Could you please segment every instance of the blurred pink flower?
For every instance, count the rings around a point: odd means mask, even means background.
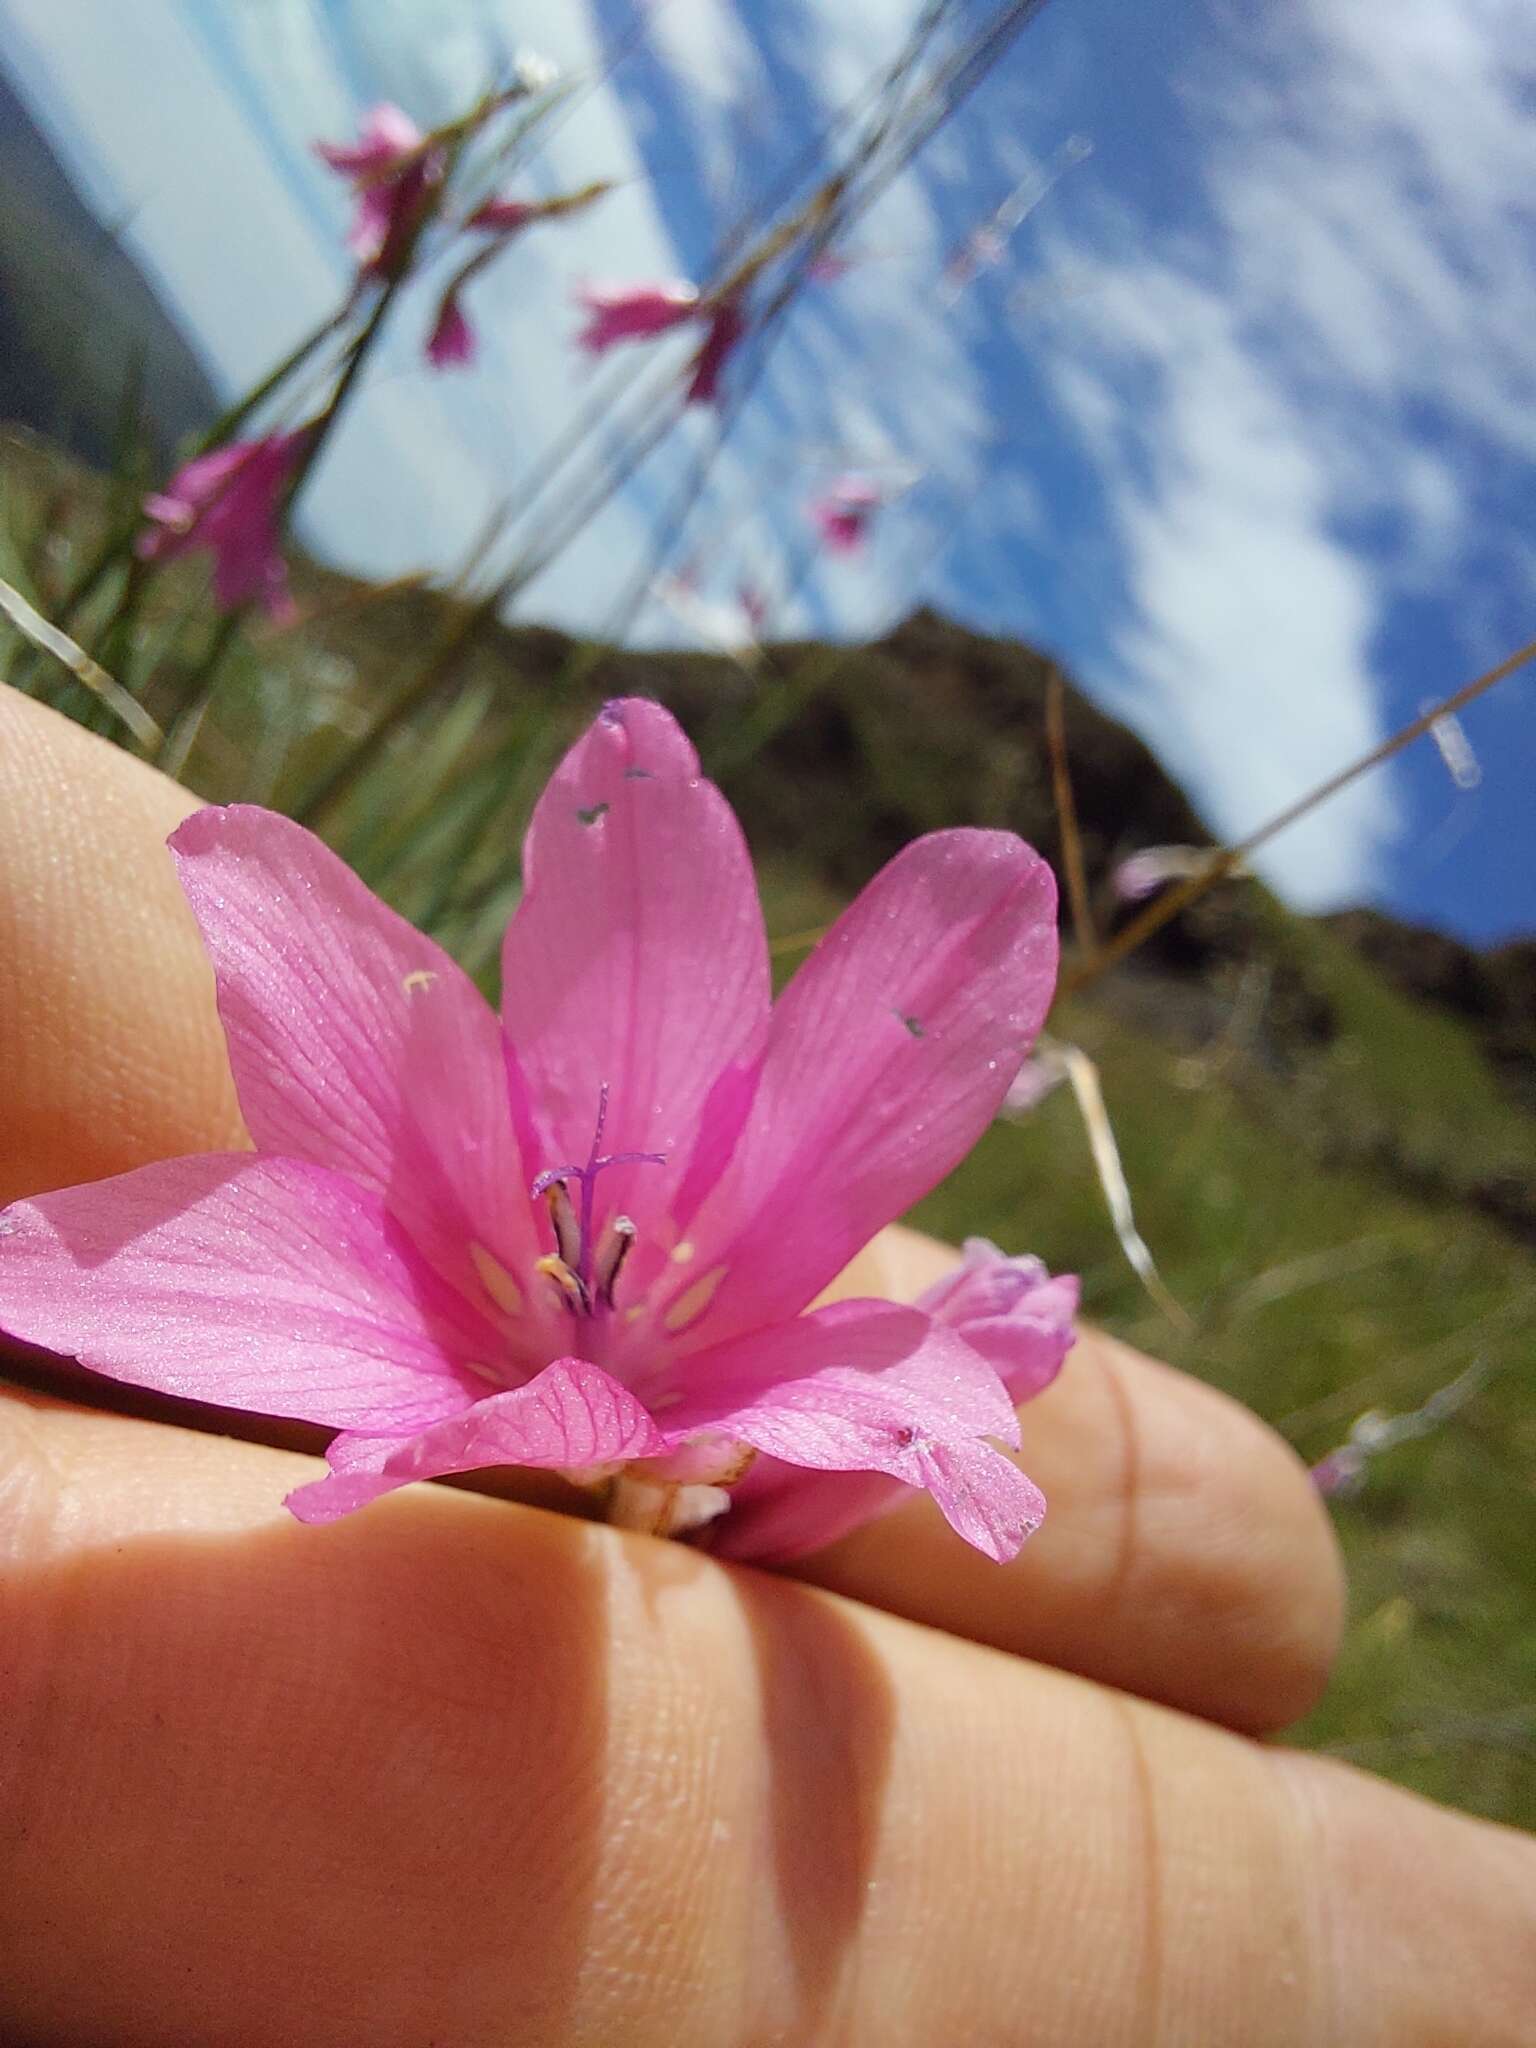
[[[740,611],[754,640],[760,639],[768,618],[769,602],[766,592],[754,582],[743,580],[738,587],[737,600]]]
[[[745,333],[745,318],[738,300],[703,301],[696,286],[681,279],[662,283],[619,287],[580,287],[576,296],[588,319],[576,338],[578,346],[593,355],[626,340],[648,338],[699,318],[707,322],[704,338],[690,368],[686,399],[689,404],[716,401],[722,367]]]
[[[209,952],[251,1151],[181,1158],[16,1204],[0,1215],[0,1328],[134,1384],[337,1427],[328,1475],[289,1496],[299,1519],[324,1523],[410,1481],[492,1465],[548,1466],[612,1489],[614,1519],[670,1534],[718,1517],[733,1555],[782,1554],[814,1546],[887,1499],[866,1497],[864,1473],[928,1490],[963,1537],[994,1558],[1010,1556],[1044,1513],[1040,1494],[993,1442],[1019,1442],[1009,1386],[1029,1393],[1053,1374],[1065,1340],[1072,1284],[985,1251],[917,1308],[869,1300],[808,1307],[863,1242],[952,1168],[986,1127],[1051,998],[1056,962],[1055,889],[1047,866],[1011,834],[950,830],[909,845],[838,921],[771,1011],[766,941],[748,856],[734,817],[667,712],[633,699],[610,706],[557,769],[529,829],[525,894],[505,937],[501,1020],[447,955],[385,907],[321,842],[282,817],[246,805],[197,811],[172,837],[180,877]],[[765,1459],[764,1538],[731,1534],[735,1484]]]
[[[669,282],[628,286],[580,286],[574,294],[588,321],[577,336],[577,345],[588,353],[598,354],[623,341],[651,337],[695,318],[700,307],[697,287],[685,281],[675,280]]]
[[[846,475],[833,482],[823,494],[812,500],[807,509],[829,551],[841,554],[856,553],[862,548],[874,515],[884,502],[881,490],[869,480],[853,475]]]
[[[1142,849],[1119,863],[1112,873],[1111,885],[1116,897],[1125,902],[1135,902],[1147,899],[1172,882],[1182,881],[1203,873],[1217,853],[1215,848],[1188,845],[1164,845]],[[1226,873],[1233,879],[1250,878],[1252,871],[1243,861],[1230,863]]]
[[[355,144],[346,145],[317,143],[314,150],[329,167],[352,182],[356,207],[347,242],[364,273],[383,276],[393,275],[417,221],[425,194],[443,177],[444,161],[442,150],[425,147],[426,137],[400,108],[384,102],[370,111]]]
[[[534,204],[501,196],[487,200],[468,217],[466,226],[488,232],[502,234],[512,233],[527,225],[541,210]]]
[[[435,368],[472,364],[476,350],[475,332],[463,312],[457,291],[450,289],[442,298],[434,324],[426,344],[426,355]]]
[[[1358,1446],[1346,1443],[1330,1452],[1310,1468],[1310,1476],[1317,1491],[1323,1498],[1347,1498],[1359,1491],[1367,1460],[1367,1453]]]
[[[310,433],[308,428],[219,447],[182,465],[160,492],[147,495],[142,507],[151,524],[136,538],[135,551],[144,561],[167,560],[195,551],[208,551],[214,556],[213,586],[216,603],[226,611],[257,600],[274,620],[287,621],[293,615],[278,533],[282,497]]]
[[[1054,1048],[1047,1050],[1039,1049],[1024,1061],[1005,1094],[1000,1113],[1006,1119],[1021,1119],[1029,1114],[1054,1091],[1067,1076],[1067,1065],[1059,1053]]]

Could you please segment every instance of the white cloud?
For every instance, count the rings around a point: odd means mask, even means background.
[[[1097,679],[1191,785],[1221,831],[1238,836],[1383,736],[1382,683],[1372,652],[1392,591],[1453,583],[1470,524],[1465,434],[1480,434],[1517,459],[1536,453],[1536,296],[1521,213],[1536,182],[1536,139],[1517,101],[1517,43],[1536,60],[1536,23],[1526,10],[1451,0],[1371,0],[1348,9],[1313,0],[1309,12],[1207,57],[1186,98],[1211,140],[1204,181],[1216,233],[1167,239],[1139,257],[1126,216],[1104,217],[1056,254],[1088,290],[1046,318],[1048,376],[1091,453],[1124,557],[1124,601],[1112,629],[1113,670]],[[1369,894],[1401,820],[1390,771],[1356,785],[1273,844],[1267,870],[1294,898],[1316,907]],[[1389,519],[1402,537],[1390,566],[1349,536],[1367,519]],[[1435,440],[1407,410],[1419,404],[1453,416],[1457,432]]]
[[[649,0],[644,17],[646,38],[655,53],[687,89],[685,106],[701,97],[713,109],[727,113],[734,121],[745,102],[765,89],[766,75],[758,50],[728,0]]]

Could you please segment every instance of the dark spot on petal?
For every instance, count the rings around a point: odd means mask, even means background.
[[[631,766],[624,771],[624,780],[655,779],[651,771],[639,767]]]
[[[924,1037],[924,1028],[920,1021],[914,1016],[897,1011],[896,1014],[910,1035],[915,1039]]]
[[[897,1446],[902,1449],[909,1448],[916,1439],[916,1430],[910,1425],[901,1425],[894,1432],[894,1438]]]
[[[587,808],[578,807],[575,814],[584,827],[594,825],[612,808],[607,801],[601,801]]]

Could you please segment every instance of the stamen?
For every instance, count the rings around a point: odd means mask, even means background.
[[[562,1258],[551,1255],[537,1260],[535,1269],[553,1282],[565,1305],[573,1314],[586,1315],[591,1314],[591,1296],[580,1275],[572,1271]]]
[[[546,1187],[545,1195],[560,1257],[571,1270],[580,1271],[582,1263],[583,1235],[564,1180],[555,1179]]]
[[[591,1314],[594,1291],[604,1306],[612,1307],[612,1286],[635,1230],[627,1218],[617,1218],[605,1238],[594,1269],[593,1215],[596,1183],[599,1174],[608,1167],[642,1163],[665,1164],[666,1154],[636,1151],[602,1155],[599,1149],[608,1117],[609,1083],[601,1083],[594,1135],[586,1164],[558,1166],[540,1173],[530,1187],[534,1199],[546,1194],[559,1253],[556,1261],[540,1260],[539,1269],[555,1280],[569,1304],[572,1297],[565,1280],[573,1282],[585,1305],[580,1312]],[[579,1214],[573,1207],[566,1182],[577,1181],[581,1188]]]
[[[615,1307],[614,1290],[620,1273],[637,1237],[636,1225],[628,1216],[618,1216],[610,1224],[596,1258],[595,1282],[598,1298],[609,1308]]]

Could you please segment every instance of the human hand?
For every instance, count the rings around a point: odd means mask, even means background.
[[[0,2039],[78,2044],[687,2044],[1262,2044],[1495,2044],[1536,2042],[1536,1848],[1337,1767],[1247,1740],[1303,1712],[1319,1688],[1340,1621],[1338,1571],[1326,1520],[1286,1449],[1232,1402],[1091,1334],[1026,1417],[1028,1463],[1053,1511],[1010,1567],[968,1552],[924,1499],[804,1563],[799,1575],[846,1598],[460,1488],[417,1486],[325,1531],[300,1528],[279,1503],[310,1467],[297,1453],[145,1420],[174,1406],[93,1384],[81,1395],[141,1413],[100,1413],[17,1390],[0,1403]],[[239,1139],[203,953],[161,847],[190,798],[48,712],[0,697],[1,1200]],[[869,1254],[855,1291],[915,1295],[947,1254],[894,1232]]]

